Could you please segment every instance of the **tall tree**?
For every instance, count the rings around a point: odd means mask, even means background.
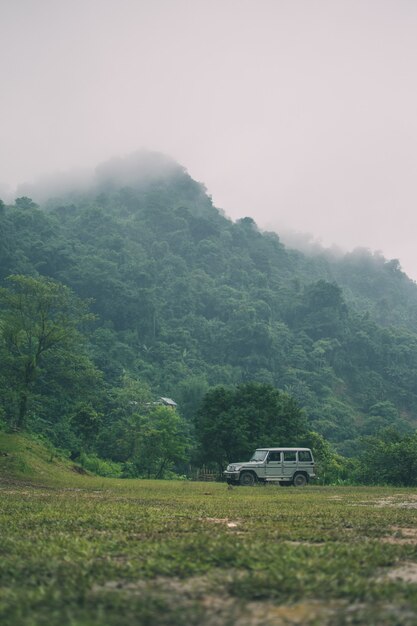
[[[78,329],[81,324],[93,318],[88,311],[88,304],[80,300],[65,286],[49,278],[18,275],[8,277],[8,288],[0,288],[1,347],[3,354],[0,364],[1,380],[8,385],[9,405],[9,421],[18,429],[24,428],[30,399],[33,392],[35,383],[44,362],[49,355],[64,347],[70,350],[77,350],[80,340]]]
[[[188,429],[184,420],[173,408],[162,406],[156,406],[141,417],[137,434],[137,449],[133,460],[139,472],[147,477],[164,478],[167,472],[173,468],[175,464],[186,461],[189,444]]]

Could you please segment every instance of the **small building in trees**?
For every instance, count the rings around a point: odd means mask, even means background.
[[[166,406],[171,408],[175,410],[177,406],[177,404],[173,399],[166,397],[161,397],[157,400],[146,404],[147,407],[150,408],[157,406]]]
[[[171,408],[176,409],[177,405],[177,403],[173,400],[171,398],[165,397],[160,397],[157,403],[158,404],[165,406],[167,406]]]

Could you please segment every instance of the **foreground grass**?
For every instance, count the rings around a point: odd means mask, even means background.
[[[51,472],[46,471],[48,459],[38,460],[44,474],[38,475],[29,459],[17,477],[15,460],[20,443],[9,442],[9,454],[0,461],[0,623],[4,626],[55,626],[213,625],[322,624],[417,625],[417,563],[417,492],[410,489],[308,487],[304,489],[265,487],[227,489],[225,484],[172,481],[111,480],[78,475],[60,461],[50,461]],[[35,460],[39,454],[27,443]]]

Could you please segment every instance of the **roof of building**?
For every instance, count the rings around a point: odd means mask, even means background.
[[[170,398],[164,397],[160,397],[160,401],[165,405],[170,406],[172,406],[176,407],[177,405],[177,403],[173,400]]]

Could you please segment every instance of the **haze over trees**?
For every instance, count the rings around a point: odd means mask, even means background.
[[[376,435],[388,426],[406,438],[417,425],[417,287],[401,270],[398,263],[362,250],[334,259],[324,251],[311,257],[285,247],[275,233],[260,232],[250,216],[233,223],[214,207],[203,185],[194,181],[180,165],[156,153],[139,153],[125,160],[115,160],[98,168],[94,179],[71,187],[57,181],[42,189],[30,188],[12,205],[0,205],[0,353],[0,417],[6,427],[25,427],[48,436],[56,444],[75,453],[85,450],[122,463],[131,463],[129,471],[157,475],[190,460],[218,462],[216,449],[210,456],[210,428],[226,429],[227,422],[239,440],[234,448],[222,451],[222,459],[264,443],[287,444],[313,430],[332,442],[341,452],[354,456],[362,445],[357,438]],[[252,432],[247,431],[260,389],[277,401],[288,423],[268,424]],[[159,396],[173,397],[179,406],[176,414],[157,411],[153,403]],[[223,422],[213,412],[220,393],[230,400]],[[242,389],[248,394],[234,417],[233,400]],[[161,432],[171,433],[171,439],[164,440]],[[160,450],[150,459],[148,450]]]

